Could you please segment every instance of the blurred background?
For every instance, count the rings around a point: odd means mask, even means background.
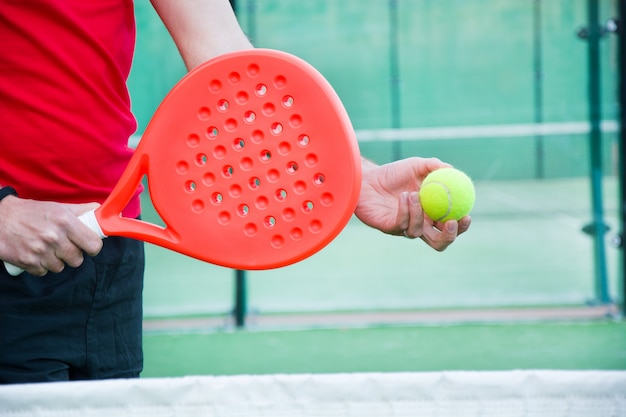
[[[287,372],[542,368],[581,369],[626,369],[626,329],[621,312],[624,295],[621,238],[619,59],[615,20],[619,3],[612,0],[239,0],[232,2],[242,27],[257,47],[285,50],[310,62],[330,81],[348,109],[363,155],[379,164],[411,156],[437,157],[467,172],[475,180],[477,195],[471,230],[441,254],[421,242],[383,235],[353,219],[337,239],[319,253],[295,265],[271,271],[239,272],[200,262],[147,244],[147,267],[144,293],[146,376]],[[137,1],[137,52],[129,83],[140,135],[159,102],[185,71],[177,50],[148,1]],[[145,219],[159,220],[144,195]]]

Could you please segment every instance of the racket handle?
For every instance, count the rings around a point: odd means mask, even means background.
[[[86,212],[79,216],[79,220],[80,220],[93,231],[102,239],[107,237],[105,233],[102,230],[98,222],[95,214],[95,210],[91,210]]]
[[[14,276],[16,276],[22,273],[24,270],[14,265],[7,262],[4,262],[4,264],[5,268],[9,275]]]
[[[79,216],[79,220],[80,220],[93,231],[102,239],[106,238],[106,236],[99,225],[96,218],[95,214],[95,210],[91,210],[86,212]],[[20,275],[24,270],[14,265],[7,262],[4,262],[5,269],[10,275],[15,276]]]

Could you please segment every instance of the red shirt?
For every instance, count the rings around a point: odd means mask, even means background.
[[[135,40],[133,0],[0,0],[0,184],[13,186],[23,198],[71,203],[104,202],[123,171],[133,153],[126,143],[136,128],[136,122],[130,110],[130,100],[126,84],[131,65]],[[139,200],[136,194],[123,215],[135,217],[140,213]]]

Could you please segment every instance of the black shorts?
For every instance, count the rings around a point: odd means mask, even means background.
[[[142,298],[144,263],[144,251],[143,242],[117,237],[105,238],[102,251],[95,257],[85,256],[84,264],[77,268],[66,267],[60,274],[49,273],[43,277],[36,277],[25,273],[16,277],[11,276],[0,266],[0,383],[16,383],[138,377],[143,367],[142,340]]]

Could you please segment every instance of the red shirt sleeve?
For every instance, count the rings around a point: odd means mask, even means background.
[[[14,186],[21,197],[70,203],[101,202],[106,198],[125,168],[132,154],[127,141],[136,128],[136,122],[132,114],[126,81],[130,71],[135,41],[133,0],[0,0],[0,38],[2,42],[0,58],[0,183]],[[139,202],[137,194],[123,214],[134,217],[139,214]]]

